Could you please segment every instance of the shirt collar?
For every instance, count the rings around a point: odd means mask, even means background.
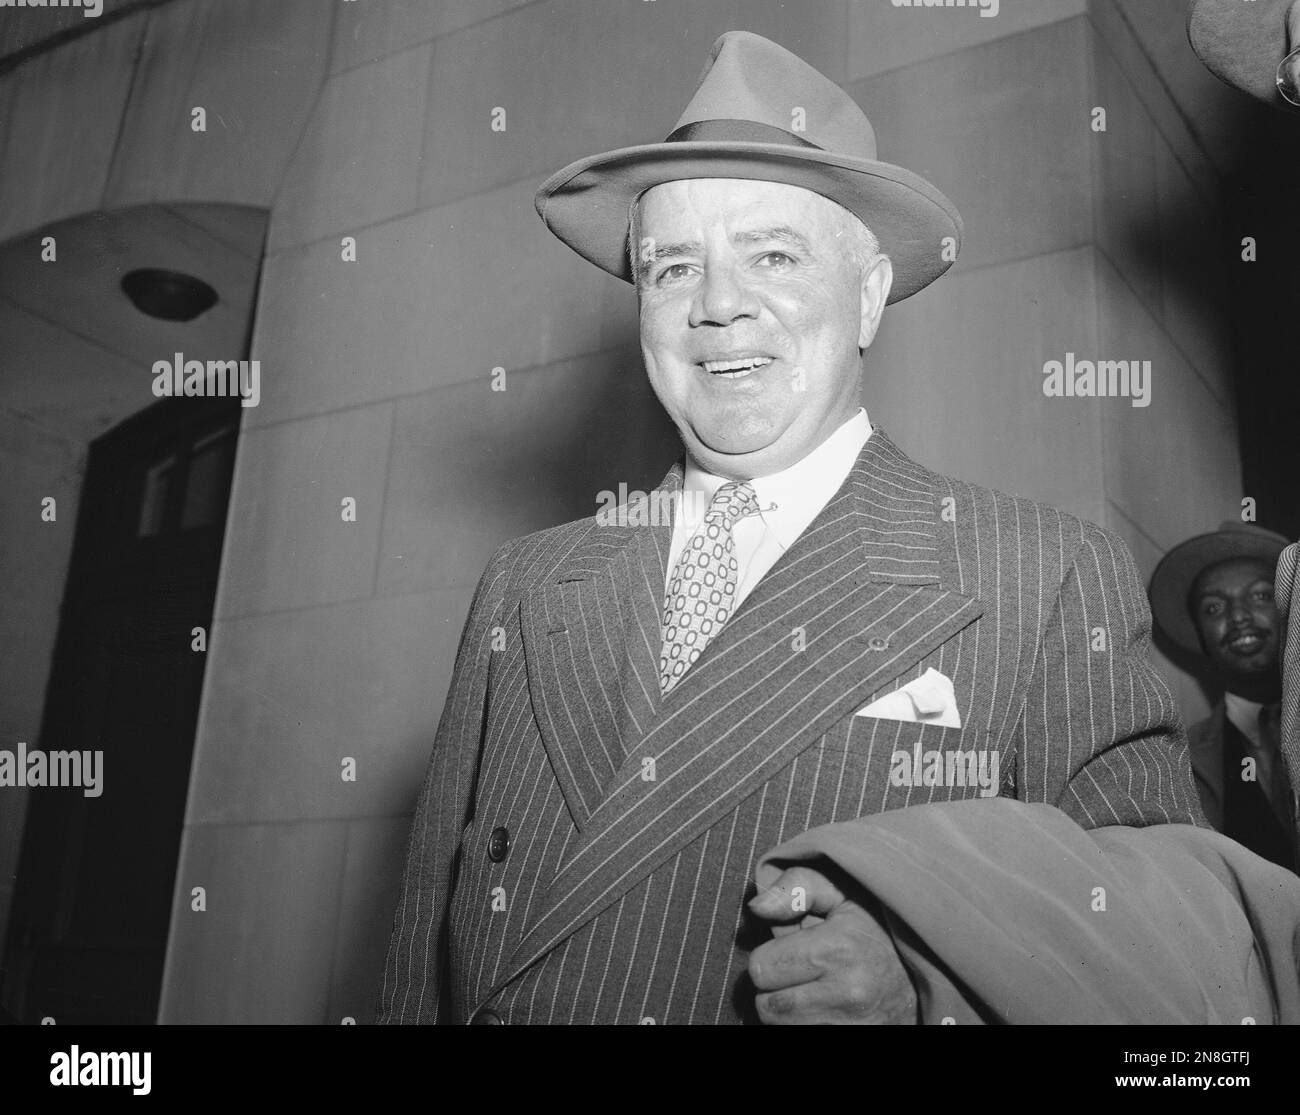
[[[844,482],[873,430],[866,410],[861,408],[843,423],[824,441],[802,459],[781,472],[749,480],[757,496],[762,520],[783,548],[788,548],[803,532]],[[688,455],[684,478],[683,525],[692,530],[701,522],[715,492],[728,479],[702,470]]]
[[[1225,711],[1228,718],[1238,729],[1249,736],[1257,734],[1259,713],[1263,706],[1260,702],[1252,701],[1230,691],[1224,691]]]

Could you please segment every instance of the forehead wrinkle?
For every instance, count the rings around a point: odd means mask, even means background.
[[[770,242],[778,242],[794,245],[806,253],[813,254],[811,246],[806,238],[789,226],[776,226],[776,227],[739,231],[730,238],[735,242],[747,243]]]

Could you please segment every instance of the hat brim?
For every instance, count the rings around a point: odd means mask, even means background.
[[[871,229],[892,261],[894,280],[888,300],[891,304],[916,293],[947,271],[960,248],[964,228],[956,208],[942,193],[918,176],[892,164],[781,144],[738,141],[692,141],[633,146],[576,161],[553,175],[538,189],[535,206],[551,231],[584,258],[625,281],[632,281],[627,250],[628,224],[632,203],[649,188],[671,181],[698,178],[765,180],[797,186],[829,198],[855,214]],[[946,237],[952,237],[952,251],[944,251]]]
[[[1273,568],[1288,542],[1284,537],[1262,529],[1233,531],[1221,530],[1194,537],[1171,549],[1159,563],[1152,576],[1149,593],[1153,617],[1160,632],[1181,649],[1195,656],[1204,657],[1199,636],[1187,606],[1188,596],[1197,577],[1207,567],[1232,558],[1259,558]]]
[[[1287,13],[1291,0],[1260,0],[1256,3],[1244,3],[1240,0],[1198,0],[1191,9],[1188,19],[1188,36],[1195,53],[1216,77],[1274,108],[1290,112],[1297,111],[1279,93],[1276,82],[1278,67],[1287,54]]]

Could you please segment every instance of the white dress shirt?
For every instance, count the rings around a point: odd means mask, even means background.
[[[1259,724],[1259,715],[1263,705],[1258,702],[1252,701],[1231,692],[1225,692],[1225,712],[1228,719],[1250,743],[1255,751],[1261,750],[1261,732]]]
[[[738,561],[738,586],[732,612],[823,509],[844,482],[872,431],[866,410],[861,408],[807,456],[783,471],[751,480],[761,512],[736,522],[732,532]],[[665,593],[684,547],[702,522],[714,494],[728,479],[704,471],[688,455],[682,497],[676,504],[665,584]]]

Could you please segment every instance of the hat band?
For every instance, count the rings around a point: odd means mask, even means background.
[[[820,150],[824,148],[782,128],[755,121],[738,119],[706,119],[685,124],[677,128],[667,136],[664,143],[711,141],[716,142],[745,142],[789,144]]]

